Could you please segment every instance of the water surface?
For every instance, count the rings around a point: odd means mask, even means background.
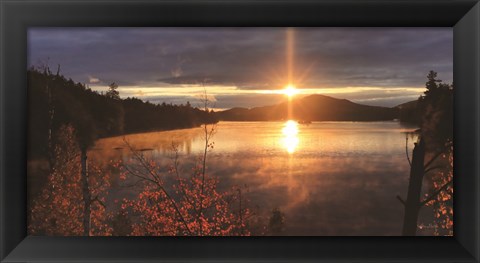
[[[285,235],[400,235],[403,217],[403,206],[396,200],[396,195],[405,196],[408,185],[409,165],[405,154],[406,134],[415,130],[416,127],[404,125],[393,122],[316,122],[306,125],[290,122],[221,122],[215,126],[216,132],[212,139],[216,145],[208,154],[207,165],[208,173],[219,178],[221,188],[226,189],[234,185],[246,186],[248,191],[245,195],[250,201],[250,208],[258,214],[259,221],[266,223],[273,208],[278,208],[285,213]],[[189,129],[128,135],[124,138],[134,147],[167,166],[173,162],[172,144],[177,146],[180,151],[181,172],[186,174],[204,148],[203,128]],[[110,160],[127,159],[131,153],[126,147],[122,137],[117,137],[99,140],[90,154],[90,159],[100,163],[106,163]],[[117,197],[134,197],[137,190],[117,184],[112,187],[111,195]],[[408,148],[413,150],[413,139],[409,138]]]

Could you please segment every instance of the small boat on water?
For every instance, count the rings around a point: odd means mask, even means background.
[[[301,124],[308,125],[312,123],[310,120],[299,120],[298,123]]]

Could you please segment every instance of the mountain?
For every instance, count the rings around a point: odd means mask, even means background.
[[[407,102],[396,106],[394,108],[398,109],[399,113],[399,120],[403,122],[406,122],[419,124],[420,122],[420,116],[422,115],[418,105],[419,101],[418,100],[414,100],[414,101]]]
[[[414,100],[412,101],[406,102],[398,105],[393,108],[404,109],[416,108],[418,103],[418,100]]]
[[[313,121],[371,121],[392,120],[398,117],[399,108],[371,106],[354,103],[345,99],[337,99],[332,97],[321,95],[311,95],[305,97],[292,100],[291,103],[285,102],[278,104],[269,106],[257,107],[249,109],[245,108],[233,108],[225,111],[217,112],[217,119],[227,121],[270,121],[290,119]],[[288,113],[290,108],[291,113],[290,118]]]

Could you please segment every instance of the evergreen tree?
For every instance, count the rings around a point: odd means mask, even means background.
[[[113,99],[119,100],[120,98],[118,89],[118,85],[114,82],[112,82],[109,86],[109,88],[107,92],[105,94],[106,97]]]

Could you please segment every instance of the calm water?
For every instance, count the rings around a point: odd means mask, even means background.
[[[278,207],[285,215],[286,230],[284,234],[291,235],[400,235],[403,217],[403,208],[396,198],[396,194],[405,197],[408,184],[409,167],[405,153],[406,134],[417,128],[412,126],[404,126],[397,122],[321,122],[304,125],[293,122],[220,122],[216,127],[217,131],[213,137],[216,146],[208,154],[208,173],[220,179],[220,187],[225,189],[234,185],[247,185],[251,209],[258,213],[260,222],[267,222],[271,210]],[[201,128],[129,135],[125,137],[129,143],[167,166],[173,162],[172,143],[179,146],[182,172],[188,171],[196,157],[203,151],[204,142]],[[121,137],[101,139],[90,153],[90,159],[100,163],[107,163],[113,159],[128,159],[129,153]],[[134,197],[137,190],[119,183],[113,185],[110,196],[121,197]],[[413,139],[409,138],[409,148],[413,150]]]

